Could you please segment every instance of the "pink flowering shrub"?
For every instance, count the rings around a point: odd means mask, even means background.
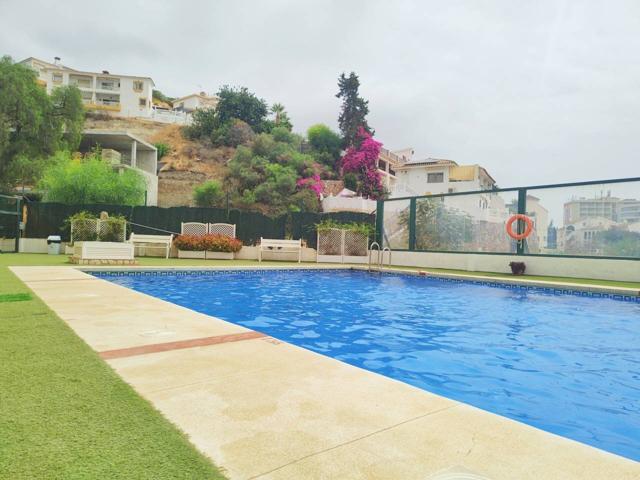
[[[319,175],[315,174],[311,177],[298,179],[296,183],[297,187],[301,189],[303,188],[307,188],[311,190],[316,194],[318,198],[320,198],[324,188],[324,185]]]
[[[358,133],[359,146],[355,147],[349,147],[342,159],[342,168],[344,173],[353,173],[357,175],[359,182],[358,194],[368,198],[376,199],[381,198],[384,194],[384,190],[381,179],[381,175],[377,168],[377,161],[382,143],[375,140],[364,128],[360,127]]]

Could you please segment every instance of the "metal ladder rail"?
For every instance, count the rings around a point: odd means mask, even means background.
[[[388,247],[384,247],[380,253],[380,255],[378,267],[380,272],[384,263],[384,255],[385,251],[389,251],[388,265],[390,268],[391,264],[391,258],[392,252],[390,248]]]
[[[375,246],[377,251],[378,251],[378,257],[380,254],[380,246],[378,242],[373,242],[370,246],[369,250],[368,269],[369,273],[371,271],[372,255],[374,250],[374,246]]]

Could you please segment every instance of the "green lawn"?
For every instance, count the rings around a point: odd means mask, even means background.
[[[20,255],[0,254],[0,374],[0,479],[220,479],[225,478],[209,460],[196,451],[181,432],[135,392],[21,282],[7,269],[7,265],[26,265],[59,264],[65,258],[42,255]]]

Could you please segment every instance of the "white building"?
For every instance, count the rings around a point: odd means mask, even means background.
[[[45,87],[49,95],[55,87],[70,85],[77,86],[81,91],[83,102],[88,110],[101,111],[117,116],[150,118],[152,114],[152,91],[155,85],[152,79],[148,77],[114,74],[104,70],[100,73],[76,70],[61,64],[58,57],[51,63],[31,57],[19,62],[37,71],[38,77],[38,83]]]
[[[129,168],[133,169],[143,176],[146,184],[146,205],[156,206],[158,199],[158,174],[157,149],[152,145],[125,131],[97,130],[84,130],[80,145],[80,152],[89,152],[97,147],[101,150],[103,159],[110,162],[113,168],[119,171]]]
[[[198,109],[207,108],[214,108],[217,106],[220,99],[216,96],[208,96],[205,91],[204,92],[196,93],[183,97],[177,99],[173,101],[173,110],[190,113]]]
[[[404,163],[395,167],[395,187],[392,191],[391,197],[413,196],[471,191],[490,190],[496,186],[496,182],[484,168],[478,165],[458,165],[455,161],[443,159],[433,159],[429,158],[425,160],[416,160],[410,159]]]

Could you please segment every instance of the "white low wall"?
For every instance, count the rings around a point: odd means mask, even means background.
[[[271,253],[264,250],[262,258],[266,261],[277,260],[298,262],[298,255],[296,252],[286,253]],[[243,246],[241,250],[235,255],[235,259],[254,260],[258,260],[258,247],[254,246]],[[316,262],[316,250],[312,248],[303,247],[302,252],[302,262]]]
[[[594,259],[551,257],[543,257],[504,255],[466,254],[423,252],[406,252],[392,251],[392,264],[399,266],[425,267],[501,273],[511,273],[509,263],[513,261],[526,263],[526,274],[533,275],[599,279],[640,282],[640,261],[626,260]]]

